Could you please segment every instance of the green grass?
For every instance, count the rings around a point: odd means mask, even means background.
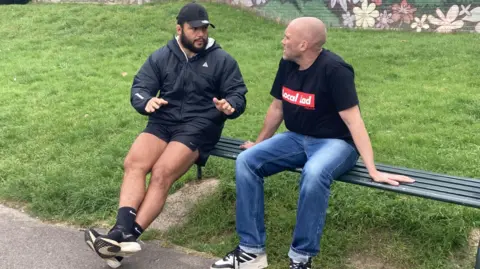
[[[124,157],[136,136],[145,127],[146,119],[135,112],[128,101],[133,76],[149,54],[167,42],[174,33],[174,22],[181,3],[141,6],[53,5],[0,6],[0,157],[0,197],[3,201],[25,204],[30,212],[46,220],[70,222],[79,225],[113,221],[116,210]],[[367,31],[329,30],[328,48],[338,53],[354,66],[363,115],[373,143],[377,162],[462,176],[479,178],[480,134],[480,85],[477,56],[480,49],[480,35],[462,34],[449,35]],[[333,184],[321,255],[314,260],[317,268],[349,268],[349,258],[366,256],[386,262],[391,268],[471,268],[473,263],[467,240],[471,229],[480,226],[480,215],[473,209],[340,183]],[[243,116],[227,123],[223,135],[255,140],[271,98],[269,92],[281,54],[280,42],[284,27],[230,7],[208,4],[211,19],[218,28],[209,33],[238,60],[249,90],[247,110]],[[176,244],[221,256],[236,245],[234,214],[235,191],[233,162],[212,157],[205,170],[206,175],[222,179],[221,189],[214,196],[205,198],[192,213],[188,224],[161,236]],[[282,173],[267,179],[265,189],[266,202],[267,246],[271,268],[286,268],[287,253],[295,220],[298,174]],[[193,169],[174,186],[172,192],[196,176]]]

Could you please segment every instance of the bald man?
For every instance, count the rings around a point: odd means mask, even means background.
[[[213,264],[210,268],[236,268],[249,269],[266,268],[268,264],[265,247],[264,202],[264,178],[285,170],[303,167],[299,183],[299,194],[296,224],[293,234],[293,239],[288,254],[291,269],[312,269],[312,257],[318,255],[320,248],[320,240],[325,222],[331,185],[334,180],[354,167],[360,154],[373,181],[396,185],[405,182],[413,182],[412,178],[391,174],[381,173],[375,168],[372,147],[358,107],[359,103],[354,82],[354,68],[333,52],[323,48],[327,35],[325,25],[317,18],[304,17],[293,20],[287,27],[282,41],[283,55],[270,94],[274,97],[266,116],[263,127],[255,142],[247,142],[240,147],[247,149],[238,156],[236,162],[236,230],[240,240],[239,245],[222,259]],[[288,131],[274,135],[283,119]]]

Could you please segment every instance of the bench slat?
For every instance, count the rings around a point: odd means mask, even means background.
[[[428,191],[435,191],[435,192],[447,194],[452,195],[456,195],[468,197],[473,199],[477,198],[478,199],[480,198],[480,194],[477,192],[473,191],[459,190],[455,190],[441,186],[433,184],[426,184],[416,178],[414,178],[418,181],[413,184],[403,184],[400,186],[407,188],[413,188],[422,189]],[[368,173],[360,173],[353,171],[352,170],[349,174],[353,176],[356,176],[360,178],[364,178],[366,180],[370,180]],[[471,189],[469,190],[473,190],[475,189]]]
[[[351,171],[337,179],[337,181],[345,182],[394,192],[427,198],[435,200],[463,205],[473,207],[480,208],[480,180],[462,177],[458,177],[425,171],[400,167],[395,167],[383,164],[376,164],[378,171],[405,175],[413,178],[417,181],[412,184],[403,184],[399,186],[393,186],[375,182],[371,179],[363,162],[359,161]],[[243,150],[238,147],[246,141],[234,138],[222,137],[210,154],[213,156],[221,157],[235,160]],[[301,173],[302,169],[299,168],[295,169],[289,169],[289,171],[297,172]]]
[[[431,175],[419,174],[418,172],[417,174],[402,174],[407,175],[415,178],[417,182],[424,184],[440,186],[457,190],[472,191],[472,187],[477,188],[478,193],[480,196],[480,185],[469,183],[471,182],[457,181],[452,182],[452,178],[447,178],[439,176],[440,177],[434,177]],[[355,167],[352,171],[364,173],[368,175],[368,172],[366,168]],[[385,172],[385,170],[381,168],[378,169]],[[397,171],[396,173],[403,173]]]
[[[458,204],[471,207],[480,208],[480,199],[473,199],[455,195],[446,195],[442,193],[438,193],[433,191],[426,192],[425,190],[408,187],[406,185],[394,186],[374,182],[368,179],[360,180],[355,176],[347,174],[337,180],[340,181],[360,185],[379,189],[399,193],[431,199],[439,201],[451,203]]]
[[[465,182],[468,182],[479,187],[480,187],[480,181],[476,179],[474,179],[463,177],[453,176],[442,174],[430,172],[419,170],[400,167],[394,167],[383,164],[380,164],[376,163],[376,167],[381,169],[386,172],[403,174],[406,175],[410,175],[414,176],[419,175],[428,175],[437,178],[458,180],[459,179]],[[365,165],[361,161],[363,167],[365,167]]]

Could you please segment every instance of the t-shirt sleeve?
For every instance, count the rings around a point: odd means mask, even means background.
[[[282,99],[282,88],[284,83],[285,77],[285,67],[286,63],[282,58],[279,63],[278,69],[276,75],[276,76],[271,89],[270,94],[277,99]]]
[[[332,96],[336,110],[339,112],[347,109],[359,104],[358,98],[354,81],[354,73],[353,69],[343,65],[339,65],[333,69],[329,77],[329,88],[332,92]]]

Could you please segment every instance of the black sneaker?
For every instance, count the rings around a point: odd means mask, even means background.
[[[105,258],[112,258],[121,254],[124,256],[128,256],[132,255],[141,250],[140,244],[137,241],[135,236],[120,226],[117,226],[111,229],[107,235],[101,235],[96,238],[93,244],[95,250],[100,257]]]
[[[289,268],[292,269],[310,269],[312,268],[311,263],[312,263],[312,259],[310,257],[307,263],[296,262],[291,259],[290,260],[290,264]]]
[[[100,236],[100,234],[92,228],[88,228],[90,229],[86,229],[84,235],[84,239],[87,245],[95,252],[96,252],[94,245],[95,239]],[[122,256],[115,256],[117,257],[105,258],[104,259],[109,267],[113,268],[117,268],[121,266],[121,262],[124,258]],[[119,255],[122,255],[122,253],[119,253]]]
[[[241,250],[239,246],[237,248],[230,252],[226,254],[226,255],[223,259],[219,260],[212,265],[210,269],[235,269],[239,268],[244,269],[258,269],[267,268],[268,264],[267,262],[267,258],[266,254],[253,254],[247,253]]]

